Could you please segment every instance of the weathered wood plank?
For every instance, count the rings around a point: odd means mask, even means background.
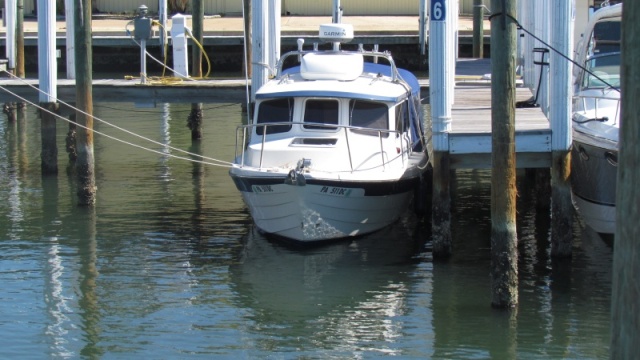
[[[456,168],[489,168],[491,163],[490,156],[485,156],[491,153],[491,87],[484,85],[465,85],[456,87],[455,92],[454,104],[452,110],[452,128],[449,138],[449,151],[453,155],[452,166]],[[518,108],[515,113],[516,151],[520,156],[517,161],[517,167],[550,167],[551,135],[551,128],[548,120],[540,108]],[[529,88],[519,87],[516,90],[516,101],[524,101],[533,97]],[[550,156],[543,156],[546,152]],[[520,154],[526,152],[526,156]]]

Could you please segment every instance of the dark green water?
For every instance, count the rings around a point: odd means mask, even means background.
[[[34,108],[28,109],[27,118],[9,125],[4,117],[0,125],[0,297],[0,358],[175,358],[366,359],[392,355],[404,358],[475,359],[608,359],[612,249],[594,233],[574,223],[574,258],[558,262],[549,257],[549,212],[536,210],[536,194],[520,180],[518,211],[520,306],[510,313],[490,308],[490,203],[489,172],[458,171],[453,201],[453,257],[445,262],[432,262],[428,228],[408,214],[392,227],[361,239],[310,249],[293,249],[269,241],[257,232],[225,168],[203,165],[169,157],[180,153],[150,144],[97,123],[95,129],[162,152],[147,152],[95,134],[97,204],[92,210],[76,206],[74,177],[67,176],[64,143],[67,123],[58,122],[60,174],[43,178],[40,172],[40,127]],[[233,157],[235,127],[243,121],[239,104],[206,105],[203,142],[193,146],[185,123],[190,105],[163,105],[150,109],[137,109],[130,103],[97,104],[95,116],[162,143],[227,161]]]

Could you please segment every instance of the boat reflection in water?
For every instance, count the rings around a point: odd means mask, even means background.
[[[280,243],[272,243],[254,227],[248,235],[244,254],[239,264],[230,269],[233,285],[243,307],[251,309],[253,323],[248,331],[274,342],[273,346],[282,347],[295,346],[297,351],[315,348],[319,346],[351,352],[366,343],[369,351],[388,353],[395,351],[387,346],[395,338],[401,335],[402,322],[392,320],[407,313],[406,297],[410,291],[411,276],[406,272],[407,264],[416,261],[415,256],[424,248],[414,236],[416,224],[414,218],[405,217],[390,227],[353,241],[302,249],[286,247]],[[306,339],[299,339],[300,334],[314,334]],[[284,341],[292,344],[274,343]]]

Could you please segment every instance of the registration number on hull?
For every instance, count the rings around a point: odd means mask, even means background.
[[[348,188],[337,187],[327,186],[322,186],[319,191],[321,194],[328,195],[345,197],[349,197],[354,189]]]

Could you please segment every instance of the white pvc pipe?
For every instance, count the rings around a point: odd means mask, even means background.
[[[76,79],[75,58],[75,36],[74,1],[72,0],[65,0],[65,5],[66,35],[66,69],[67,79]]]
[[[5,3],[6,32],[6,42],[5,53],[8,60],[8,69],[15,69],[16,55],[16,31],[17,9],[17,5],[15,0],[6,0]]]
[[[52,103],[57,101],[57,87],[56,89],[57,75],[56,42],[56,2],[48,0],[38,0],[38,61],[39,87],[41,91],[39,95],[39,101],[42,103]]]

